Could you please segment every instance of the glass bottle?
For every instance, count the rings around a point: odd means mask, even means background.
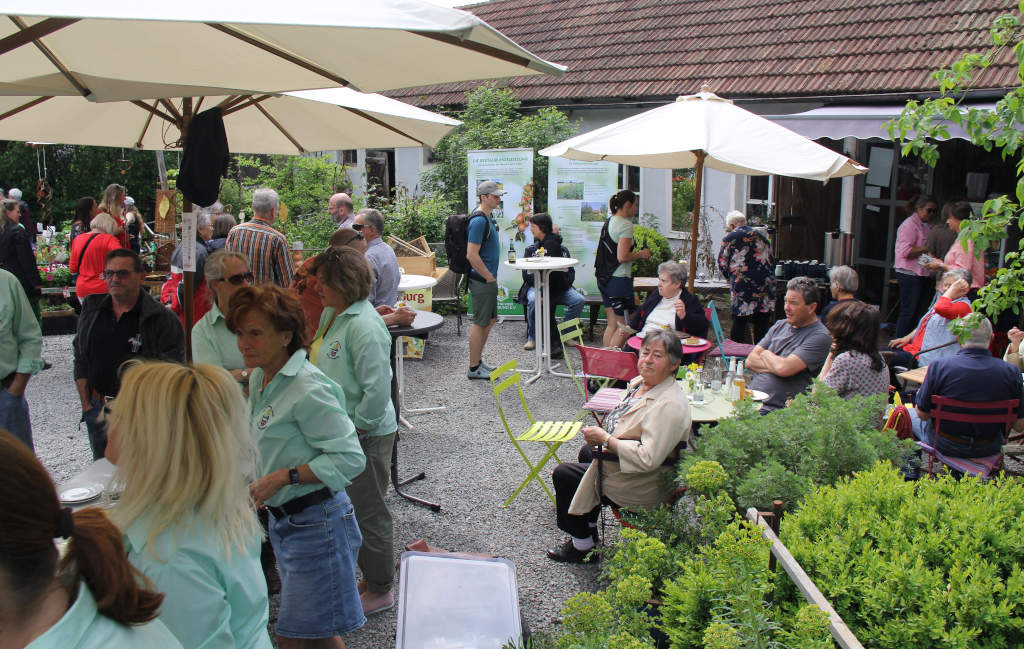
[[[514,248],[514,242],[510,237],[509,248],[507,258],[509,263],[515,263],[516,259],[516,252]]]

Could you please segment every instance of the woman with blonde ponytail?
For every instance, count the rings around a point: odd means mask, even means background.
[[[260,527],[249,500],[248,483],[254,472],[255,451],[248,433],[248,413],[244,399],[234,379],[222,368],[205,364],[190,366],[158,362],[132,364],[124,371],[120,391],[106,413],[108,433],[107,458],[117,466],[115,480],[123,484],[123,493],[113,513],[114,520],[124,532],[128,557],[165,595],[160,618],[186,649],[270,649],[267,588],[260,562]]]
[[[7,649],[102,649],[131,649],[142,647],[157,649],[181,649],[181,644],[157,618],[163,595],[141,585],[148,583],[127,560],[120,532],[98,508],[87,508],[74,513],[70,508],[61,508],[52,479],[30,450],[9,433],[0,429],[0,498],[5,504],[0,510],[0,647]],[[53,539],[68,538],[67,552],[61,559]]]

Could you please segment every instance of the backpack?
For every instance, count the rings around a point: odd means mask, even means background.
[[[607,219],[602,227],[598,244],[595,265],[595,277],[603,283],[607,282],[618,267],[620,262],[617,255],[617,244],[611,238],[609,232],[609,223]]]
[[[466,257],[468,241],[468,226],[475,215],[455,214],[448,217],[445,224],[445,249],[448,260],[449,268],[453,273],[466,274],[472,269]],[[482,244],[488,240],[491,233],[491,227],[486,227]],[[486,215],[476,214],[486,219]]]

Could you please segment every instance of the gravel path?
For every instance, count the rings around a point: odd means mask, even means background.
[[[488,381],[466,379],[469,322],[464,318],[461,336],[457,335],[455,316],[447,316],[443,327],[431,334],[423,360],[407,360],[405,366],[407,393],[405,407],[448,406],[446,411],[408,417],[415,429],[402,429],[399,456],[402,477],[426,470],[427,479],[410,484],[405,489],[414,495],[441,503],[443,511],[436,513],[390,494],[388,503],[395,520],[396,562],[404,545],[422,537],[434,546],[450,550],[491,553],[511,560],[515,563],[522,613],[534,631],[550,626],[566,599],[578,591],[597,588],[598,567],[561,565],[546,559],[543,551],[564,538],[554,525],[555,509],[536,482],[526,487],[507,509],[500,506],[526,475],[527,469],[504,432]],[[29,382],[28,395],[37,454],[59,484],[87,466],[91,458],[84,426],[79,430],[80,407],[72,379],[71,336],[45,336],[42,355],[54,365]],[[578,409],[582,399],[572,380],[547,376],[523,388],[532,413],[536,419],[570,418]],[[494,326],[484,356],[492,366],[514,357],[526,368],[533,367],[534,352],[522,351],[526,328],[522,321],[508,321]],[[364,627],[344,638],[352,649],[394,646],[396,609],[372,616]],[[514,427],[524,430],[526,420],[517,404],[508,409]],[[569,442],[560,453],[562,460],[573,460],[580,444]],[[542,456],[541,447],[523,445],[534,462]],[[551,462],[541,474],[550,489]],[[276,597],[272,599],[272,617],[276,609]]]

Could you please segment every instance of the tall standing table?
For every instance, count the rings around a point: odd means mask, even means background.
[[[400,336],[406,336],[423,338],[430,332],[440,328],[444,322],[441,315],[426,311],[418,311],[413,322],[406,326],[397,325],[388,328],[392,338],[391,358],[392,376],[391,387],[392,399],[396,414],[396,419],[401,420],[401,399],[399,391],[399,380],[396,365],[396,358],[397,342]],[[441,505],[408,495],[401,490],[402,486],[417,480],[425,479],[425,472],[421,472],[409,478],[401,480],[398,475],[398,450],[399,434],[396,430],[390,469],[392,483],[397,494],[408,500],[428,507],[434,511],[440,511]]]
[[[431,276],[407,274],[402,274],[398,285],[399,299],[408,291],[422,290],[433,287],[439,283],[437,279]],[[399,345],[397,357],[393,348],[391,358],[397,362],[398,397],[400,403],[404,406],[405,385],[404,380],[404,350]],[[404,408],[405,413],[410,415],[441,411],[445,410],[446,406],[435,406],[422,408]],[[411,430],[413,426],[402,416],[398,416],[398,423]],[[393,347],[395,340],[393,337]]]
[[[530,272],[534,277],[535,303],[536,315],[535,319],[536,357],[536,374],[526,379],[527,384],[534,382],[544,373],[571,379],[571,374],[556,372],[552,367],[550,354],[551,348],[550,332],[548,330],[548,324],[551,316],[550,275],[552,271],[564,271],[579,263],[577,259],[561,257],[528,257],[517,259],[513,262],[504,262],[507,266],[520,270]]]

